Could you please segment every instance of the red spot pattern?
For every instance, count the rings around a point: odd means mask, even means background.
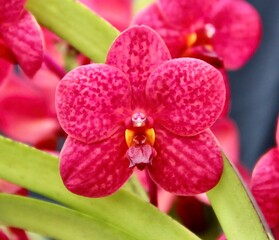
[[[187,58],[170,60],[165,46],[157,33],[145,26],[137,26],[124,31],[115,42],[109,53],[107,64],[93,64],[77,68],[66,75],[59,84],[56,95],[56,103],[59,121],[64,129],[70,136],[66,142],[61,153],[60,171],[65,185],[71,192],[90,197],[98,197],[110,195],[123,185],[132,172],[129,163],[128,157],[132,157],[136,164],[143,156],[150,155],[150,151],[144,152],[140,148],[139,155],[134,157],[135,149],[128,149],[125,140],[125,123],[127,119],[131,121],[134,113],[140,112],[146,115],[147,119],[154,119],[150,127],[154,127],[156,135],[154,149],[159,155],[152,158],[151,165],[147,165],[150,175],[158,185],[170,192],[185,195],[191,195],[207,191],[214,186],[220,179],[223,166],[220,150],[214,138],[208,128],[218,117],[221,112],[225,98],[225,87],[220,72],[208,64],[200,60]]]
[[[131,101],[130,85],[128,79],[121,71],[114,67],[102,64],[93,64],[79,67],[65,76],[60,82],[57,89],[56,98],[57,115],[63,129],[72,137],[86,143],[90,143],[108,138],[116,131],[125,120],[126,117],[129,116],[131,107],[130,105]]]

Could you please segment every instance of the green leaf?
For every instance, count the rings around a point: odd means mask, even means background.
[[[108,50],[113,41],[118,35],[119,31],[103,19],[98,16],[86,7],[77,1],[71,0],[45,0],[41,1],[35,0],[28,0],[26,6],[29,11],[35,16],[39,23],[45,26],[63,39],[64,39],[81,52],[90,58],[95,62],[104,62],[106,58]]]
[[[213,208],[226,235],[227,239],[248,240],[261,240],[274,239],[271,234],[252,196],[247,188],[243,184],[236,171],[224,154],[223,156],[224,162],[224,170],[220,181],[217,186],[207,193]]]
[[[33,231],[45,236],[63,240],[90,240],[116,239],[120,240],[125,239],[134,239],[133,236],[128,235],[111,225],[96,218],[91,217],[76,211],[55,204],[29,198],[4,194],[0,194],[0,224],[8,226],[12,226]]]
[[[110,225],[122,231],[127,235],[132,236],[136,239],[141,240],[152,240],[156,239],[165,240],[182,239],[195,240],[199,238],[172,219],[158,210],[148,203],[144,201],[124,190],[120,190],[115,194],[109,197],[96,199],[92,199],[78,196],[67,191],[62,183],[59,173],[59,164],[57,158],[48,154],[20,143],[14,142],[0,136],[0,177],[16,184],[20,185],[33,191],[57,201],[71,208],[92,216],[98,220],[106,222]]]

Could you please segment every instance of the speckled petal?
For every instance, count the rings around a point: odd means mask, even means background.
[[[170,131],[182,136],[186,136],[198,134],[213,124],[217,119],[220,114],[224,104],[225,96],[225,86],[222,76],[218,70],[205,62],[197,59],[189,58],[180,58],[171,60],[159,66],[151,75],[147,83],[146,90],[147,102],[151,109],[149,110],[154,120],[160,123]]]
[[[150,175],[156,183],[167,191],[179,195],[193,195],[205,192],[209,190],[217,184],[221,176],[223,167],[223,162],[220,149],[217,144],[214,137],[210,131],[206,131],[194,137],[180,137],[162,128],[155,128],[156,135],[156,139],[154,147],[157,151],[157,155],[154,159],[151,166],[149,168]]]
[[[69,137],[64,144],[61,154],[60,172],[65,186],[72,192],[79,195],[90,197],[103,197],[111,194],[115,192],[125,183],[132,173],[132,169],[129,166],[129,162],[125,155],[127,150],[127,146],[125,142],[124,134],[124,130],[122,129],[108,139],[88,145]]]
[[[271,228],[272,228],[279,224],[279,152],[277,148],[273,148],[263,155],[258,162],[255,167],[252,174],[251,185],[251,190],[265,217]]]
[[[218,55],[223,58],[226,69],[235,69],[239,68],[245,64],[250,58],[253,54],[257,48],[259,44],[261,36],[261,22],[260,17],[256,10],[246,1],[224,0],[226,1],[221,1],[222,5],[220,4],[215,8],[219,10],[213,14],[212,19],[212,23],[216,29],[215,35],[212,40],[214,48]]]
[[[163,16],[160,10],[159,9],[157,4],[151,4],[151,5],[136,15],[133,24],[142,25],[146,25],[158,32],[165,42],[172,56],[172,57],[176,57],[181,56],[181,54],[185,49],[186,41],[186,37],[185,39],[186,33],[185,28],[181,28],[170,25]]]
[[[72,137],[84,142],[90,143],[108,138],[110,136],[118,129],[130,113],[130,102],[131,104],[130,85],[128,79],[122,72],[114,67],[103,64],[91,64],[89,65],[81,66],[68,73],[60,82],[57,88],[56,95],[56,108],[59,121],[63,129]]]
[[[145,96],[144,91],[147,79],[152,71],[159,65],[165,61],[170,59],[170,54],[165,44],[158,34],[150,28],[145,26],[134,26],[125,31],[115,40],[108,54],[107,60],[107,64],[114,66],[122,70],[128,77],[131,83],[132,89],[132,106],[140,107],[144,107],[145,103]]]
[[[42,63],[43,57],[43,51],[42,34],[40,30],[38,25],[32,15],[25,11],[24,11],[19,20],[15,21],[10,24],[4,24],[0,25],[0,32],[3,38],[7,45],[12,51],[16,57],[17,60],[24,72],[31,78],[40,67]]]
[[[17,19],[19,17],[23,10],[26,0],[0,0],[0,24],[4,22],[13,21]]]
[[[219,0],[178,0],[159,0],[158,3],[169,22],[175,25],[187,27],[195,26],[196,25],[200,22],[206,20],[206,16],[208,16],[208,14]]]

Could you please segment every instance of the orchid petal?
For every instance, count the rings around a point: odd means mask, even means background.
[[[276,137],[276,143],[279,150],[279,116],[277,120],[276,134],[275,139]]]
[[[1,23],[15,20],[19,17],[22,12],[24,8],[24,3],[25,5],[26,0],[8,0],[10,1],[4,0],[0,0],[0,21]]]
[[[0,239],[3,240],[9,240],[8,236],[0,229]]]
[[[38,88],[25,79],[20,79],[14,75],[10,75],[5,80],[0,89],[0,130],[5,134],[19,141],[23,141],[33,145],[42,140],[53,136],[58,131],[59,127],[56,117],[49,112],[49,106],[47,101],[46,101],[43,89]]]
[[[113,25],[121,31],[122,31],[128,27],[132,17],[132,0],[105,0],[107,1],[99,0],[79,0],[86,5],[91,9],[103,17]]]
[[[237,127],[234,121],[228,118],[219,118],[211,128],[211,130],[219,142],[221,146],[221,147],[225,154],[234,164],[239,162],[240,151],[239,150],[239,135]]]
[[[4,193],[15,194],[25,196],[27,196],[27,190],[19,186],[14,184],[1,179],[0,180],[0,193]]]
[[[259,161],[256,165],[253,171],[252,175],[251,186],[251,190],[265,217],[271,228],[272,228],[279,224],[279,163],[279,152],[277,148],[273,148],[261,157]]]
[[[40,30],[38,25],[32,15],[25,11],[24,11],[19,20],[8,24],[2,24],[0,27],[0,32],[4,41],[6,42],[7,46],[11,49],[24,72],[30,77],[32,77],[42,64],[43,56],[42,34]]]
[[[123,32],[114,42],[108,54],[106,63],[122,70],[128,77],[131,83],[132,89],[132,106],[144,107],[145,103],[145,96],[144,91],[147,80],[151,72],[159,65],[165,61],[170,59],[170,54],[162,39],[160,37],[155,31],[148,27],[144,26],[134,26]]]
[[[219,0],[179,0],[181,1],[173,0],[159,0],[159,5],[164,13],[169,22],[176,26],[181,26],[189,28],[196,25],[197,24],[201,21],[202,21],[206,20],[204,19],[208,12],[210,12]]]
[[[162,128],[156,128],[156,139],[154,147],[157,151],[157,155],[154,159],[151,166],[149,168],[149,172],[152,179],[161,187],[167,191],[179,195],[193,195],[205,192],[214,187],[218,182],[221,176],[223,167],[223,162],[220,149],[215,140],[214,136],[210,131],[206,131],[194,137],[184,137],[178,136]]]
[[[173,133],[183,136],[196,135],[212,125],[217,119],[220,114],[224,104],[225,96],[225,86],[222,76],[218,70],[205,62],[197,59],[189,58],[180,58],[171,60],[160,65],[151,75],[147,83],[146,90],[147,102],[151,107],[150,111],[155,120]]]
[[[160,10],[159,9],[157,4],[153,4],[148,7],[139,13],[134,20],[134,24],[141,25],[146,25],[158,32],[165,42],[172,56],[172,57],[176,57],[181,55],[181,54],[185,49],[186,40],[185,35],[186,37],[186,31],[183,35],[184,29],[175,28],[166,21],[165,20]]]
[[[116,191],[125,183],[132,173],[132,169],[129,166],[129,162],[125,155],[127,150],[127,146],[125,142],[124,134],[124,130],[121,129],[108,139],[88,145],[81,142],[70,137],[67,139],[62,150],[61,155],[60,171],[64,184],[70,191],[79,195],[90,197],[101,197],[109,195]]]
[[[81,66],[70,72],[61,80],[57,88],[56,97],[56,108],[59,121],[63,129],[72,137],[84,142],[90,143],[108,138],[118,129],[125,119],[126,114],[129,115],[130,103],[130,99],[131,99],[129,82],[126,76],[119,70],[111,66],[103,64],[91,64],[89,65]]]
[[[260,17],[256,10],[248,3],[245,1],[241,1],[227,0],[218,7],[217,6],[218,11],[213,14],[212,19],[212,23],[216,30],[212,40],[214,50],[216,51],[219,56],[223,58],[226,69],[236,69],[244,65],[253,54],[258,46],[260,41],[261,35],[261,22]]]
[[[0,59],[0,86],[1,84],[4,80],[10,71],[11,67],[11,64],[6,61],[2,59]]]

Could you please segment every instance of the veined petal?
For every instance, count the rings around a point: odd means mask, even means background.
[[[133,26],[122,33],[114,42],[108,54],[106,63],[109,65],[114,66],[122,70],[129,78],[132,88],[132,106],[141,107],[145,106],[145,88],[146,82],[151,72],[159,65],[165,61],[170,59],[170,54],[164,42],[156,32],[150,28],[145,26]]]
[[[13,21],[17,19],[23,11],[26,0],[0,0],[0,23],[11,21]]]
[[[220,3],[216,8],[217,10],[212,17],[212,23],[216,29],[215,33],[212,40],[214,50],[216,51],[219,56],[223,58],[226,69],[235,69],[239,68],[245,64],[253,54],[258,46],[260,41],[261,35],[262,30],[260,17],[256,10],[246,1],[225,0],[220,2]]]
[[[255,167],[252,174],[251,186],[251,190],[265,217],[271,228],[272,228],[279,224],[279,152],[277,148],[273,148],[263,155],[258,162]]]
[[[183,136],[196,135],[212,125],[217,119],[220,114],[223,107],[226,93],[224,82],[222,76],[218,70],[205,62],[194,58],[181,58],[171,60],[162,64],[153,72],[148,80],[146,87],[147,104],[150,106],[150,113],[154,119],[170,131],[176,134]]]
[[[114,67],[103,64],[91,64],[76,68],[70,72],[62,79],[58,85],[56,93],[56,106],[58,119],[62,127],[70,136],[83,142],[90,143],[108,138],[119,129],[121,125],[125,120],[126,116],[130,114],[131,95],[129,82],[127,78],[121,71]]]
[[[157,151],[157,155],[154,159],[151,166],[149,168],[150,177],[161,187],[167,191],[179,195],[193,195],[205,192],[214,187],[218,182],[221,176],[223,167],[223,162],[220,149],[216,142],[214,137],[210,131],[206,131],[196,136],[190,137],[184,137],[178,136],[161,127],[155,128],[156,134],[156,139],[154,147]]]
[[[159,0],[159,5],[169,22],[177,26],[189,27],[194,26],[200,22],[201,21],[203,21],[207,18],[205,18],[212,9],[214,6],[219,0],[179,0],[181,1],[175,0]]]
[[[24,72],[31,78],[40,67],[42,63],[43,57],[43,51],[42,34],[40,30],[38,25],[32,15],[26,11],[24,11],[21,16],[18,20],[8,24],[4,24],[0,25],[0,32],[4,40],[9,48],[11,49]]]
[[[111,194],[118,190],[127,180],[132,173],[132,169],[129,166],[129,161],[126,156],[127,147],[124,136],[124,130],[121,129],[108,139],[91,144],[85,144],[70,137],[66,141],[63,147],[61,154],[60,172],[65,185],[70,191],[79,195],[90,197],[103,197]]]
[[[157,4],[151,4],[151,5],[139,13],[135,18],[133,23],[139,25],[146,25],[150,27],[160,34],[167,46],[172,56],[173,57],[177,57],[181,55],[181,52],[183,52],[185,48],[186,42],[186,33],[184,28],[175,27],[169,24],[163,16]]]

